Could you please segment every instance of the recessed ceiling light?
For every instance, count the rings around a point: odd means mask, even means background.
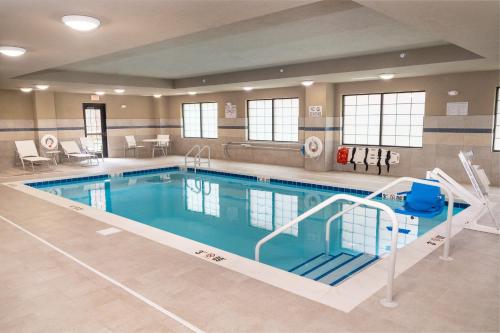
[[[193,96],[197,94],[197,92],[191,91],[187,93],[192,96]]]
[[[28,93],[32,91],[34,89],[30,88],[24,87],[26,88],[20,88],[21,91],[25,93]]]
[[[450,90],[449,92],[448,90],[448,95],[451,96],[456,96],[460,93],[456,90]]]
[[[125,89],[117,88],[119,89],[114,89],[114,92],[118,94],[121,94],[125,92]]]
[[[100,21],[98,19],[91,17],[87,16],[73,15],[62,16],[62,22],[66,25],[75,30],[82,31],[90,31],[95,29],[100,25]]]
[[[160,94],[154,94],[153,97],[155,98],[159,98],[163,96]]]
[[[105,92],[103,91],[96,91],[95,94],[99,96],[101,96],[105,95]]]
[[[378,75],[380,79],[385,80],[389,80],[393,78],[394,78],[395,74],[389,73],[383,73]]]
[[[248,87],[243,87],[243,90],[248,91],[252,91],[253,89],[253,87],[252,87],[246,86]]]
[[[307,87],[308,87],[314,84],[314,81],[310,80],[304,80],[306,81],[302,81],[302,85],[303,85]]]
[[[0,53],[6,56],[13,57],[17,57],[22,55],[27,51],[24,49],[19,47],[7,46],[0,46]]]
[[[40,90],[45,90],[49,88],[49,85],[42,84],[38,84],[37,86],[36,84],[36,88]]]

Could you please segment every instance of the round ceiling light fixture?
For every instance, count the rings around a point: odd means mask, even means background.
[[[103,91],[96,91],[95,94],[99,96],[101,96],[105,95],[105,92]]]
[[[197,94],[197,92],[191,91],[187,93],[192,96],[193,96]]]
[[[314,81],[310,80],[304,80],[306,81],[302,81],[302,85],[306,87],[308,87],[314,84]]]
[[[123,94],[125,91],[125,89],[119,88],[115,89],[114,88],[114,92],[118,94]]]
[[[450,90],[449,92],[448,90],[448,95],[451,96],[456,96],[460,93],[456,90]]]
[[[247,86],[242,88],[244,89],[243,90],[248,92],[253,90],[253,87]]]
[[[395,74],[389,73],[383,73],[378,75],[380,79],[385,80],[389,80],[393,78],[394,78]]]
[[[21,91],[25,93],[30,93],[33,89],[28,87],[24,87],[19,89],[21,90]]]
[[[49,85],[43,84],[37,84],[35,87],[39,90],[47,90],[49,87]]]
[[[27,51],[24,49],[19,47],[7,46],[0,46],[0,54],[11,57],[17,57],[22,55]]]
[[[69,27],[75,30],[85,32],[90,31],[95,29],[99,26],[101,22],[96,18],[87,16],[75,15],[68,15],[62,17],[62,22]]]
[[[153,97],[155,98],[159,98],[163,96],[160,94],[154,94]]]

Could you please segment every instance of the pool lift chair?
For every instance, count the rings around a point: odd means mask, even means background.
[[[413,216],[414,217],[431,218],[437,216],[442,212],[445,206],[445,197],[441,193],[440,187],[418,183],[413,183],[410,191],[400,192],[399,195],[404,195],[404,204],[402,207],[395,209],[396,213]],[[426,179],[424,180],[438,182],[437,180],[431,179]]]

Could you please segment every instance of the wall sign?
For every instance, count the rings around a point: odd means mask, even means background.
[[[225,118],[237,118],[237,106],[231,103],[232,102],[227,102],[225,105]]]
[[[91,101],[99,101],[100,99],[101,98],[97,95],[91,95]]]
[[[447,115],[452,116],[464,116],[468,114],[468,102],[448,102],[447,105]]]
[[[309,116],[310,117],[321,117],[322,115],[322,106],[309,106],[308,110]]]

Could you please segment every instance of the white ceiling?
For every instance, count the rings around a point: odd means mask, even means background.
[[[357,6],[338,11],[335,6],[329,6],[327,11],[309,13],[303,9],[301,16],[289,20],[281,18],[279,14],[274,15],[275,19],[262,25],[263,20],[258,18],[244,22],[224,26],[220,28],[183,37],[148,46],[61,67],[66,70],[167,78],[177,78],[257,68],[363,54],[375,53],[383,51],[432,45],[444,43],[430,33],[422,33],[404,26],[396,21],[369,9]]]
[[[130,94],[176,94],[180,90],[170,89],[173,79],[257,69],[286,64],[305,63],[317,60],[341,58],[452,43],[481,56],[474,60],[391,68],[387,66],[368,70],[355,69],[307,77],[320,81],[333,82],[349,81],[354,77],[369,77],[386,70],[395,72],[400,76],[413,76],[477,70],[499,69],[500,31],[499,21],[500,1],[422,1],[362,0],[351,1],[327,0],[323,1],[303,0],[151,0],[0,0],[0,45],[15,45],[28,49],[27,55],[17,58],[0,57],[0,88],[14,88],[43,81],[51,84],[51,90],[89,92],[124,85]],[[103,25],[92,33],[82,33],[70,30],[60,22],[60,17],[67,14],[79,14],[97,16]],[[246,84],[262,87],[296,85],[303,76],[282,76],[270,79],[256,79]],[[195,88],[200,91],[215,91],[241,89],[242,83],[228,83]]]

